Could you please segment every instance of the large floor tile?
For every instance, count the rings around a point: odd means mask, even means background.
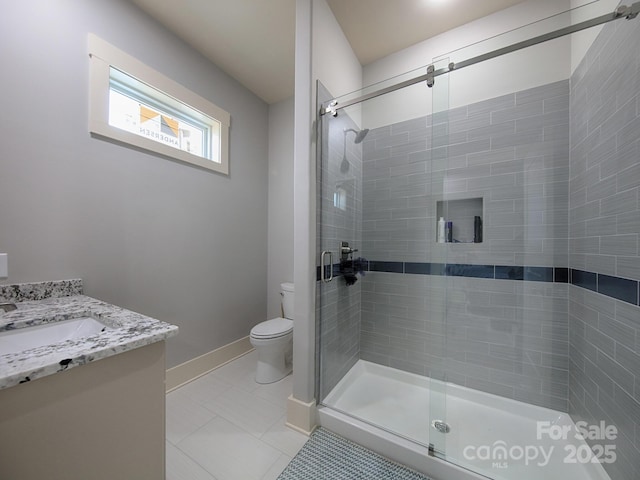
[[[218,480],[171,443],[167,442],[166,457],[166,480]]]
[[[285,427],[287,398],[292,393],[292,376],[268,385],[261,385],[255,382],[255,371],[257,363],[257,353],[253,351],[179,388],[167,395],[167,480],[275,480],[306,441],[307,437]]]
[[[240,388],[234,387],[210,401],[203,404],[206,408],[230,421],[255,436],[260,437],[277,421],[286,413],[285,404],[278,405],[255,395]]]
[[[196,402],[186,395],[180,389],[168,394],[166,398],[166,438],[175,445],[188,435],[199,429],[215,417],[215,413]]]
[[[212,372],[198,378],[176,390],[182,394],[201,404],[210,400],[230,389],[233,385],[217,376],[215,376]]]
[[[259,384],[255,382],[255,374],[257,363],[257,352],[254,350],[213,371],[210,375],[225,381],[237,387],[250,392],[254,391],[259,388]]]
[[[237,426],[225,419],[218,416],[204,426],[181,441],[177,446],[190,457],[203,467],[218,480],[260,480],[274,465],[281,457],[281,452],[252,436]]]
[[[283,416],[274,424],[260,437],[262,441],[276,448],[290,457],[295,456],[309,438],[309,437],[290,428],[285,425],[286,420],[286,416]]]

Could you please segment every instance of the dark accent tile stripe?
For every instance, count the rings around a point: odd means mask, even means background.
[[[340,264],[333,264],[332,267],[332,272],[334,277],[339,276],[341,276],[340,268]]]
[[[524,280],[524,267],[518,266],[495,266],[495,279]]]
[[[333,275],[334,277],[341,276],[340,269],[340,265],[338,264],[334,264],[332,265]],[[316,269],[316,281],[320,281],[321,279],[321,266],[317,266]],[[325,266],[327,279],[329,277],[331,272],[330,273],[329,266],[327,265]]]
[[[569,269],[567,268],[554,268],[554,281],[557,283],[569,283]]]
[[[494,272],[495,268],[493,265],[481,265],[459,264],[446,264],[446,276],[453,276],[467,277],[480,278],[488,278],[492,279],[496,277]]]
[[[515,266],[495,266],[495,279],[521,280],[547,282],[554,282],[554,273],[552,267]]]
[[[569,283],[631,304],[640,306],[640,281],[562,267],[510,266],[492,265],[450,264],[419,262],[365,261],[365,271],[392,273],[479,278],[542,282],[553,283]],[[341,277],[339,264],[333,264],[333,277]],[[321,280],[321,266],[316,266],[316,281]]]
[[[404,269],[404,273],[409,274],[414,274],[431,275],[431,263],[422,263],[406,262]]]
[[[376,261],[369,261],[369,270],[374,271],[392,273],[404,273],[404,262],[398,262]]]
[[[446,265],[438,263],[418,263],[406,262],[405,265],[404,273],[411,274],[436,275],[445,275],[446,271]]]
[[[622,301],[636,305],[638,305],[638,281],[621,278],[600,274],[598,274],[598,293],[612,297]]]
[[[597,274],[592,272],[588,272],[579,270],[571,269],[571,279],[570,283],[593,291],[597,293]]]
[[[437,275],[442,276],[446,275],[446,264],[438,263],[432,263],[431,266],[431,274],[433,275]]]
[[[538,267],[524,266],[524,280],[532,281],[549,282],[553,282],[554,273],[552,267]]]

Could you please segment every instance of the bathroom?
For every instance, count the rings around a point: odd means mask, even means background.
[[[130,2],[37,2],[37,9],[26,2],[12,4],[0,24],[8,42],[2,42],[3,65],[12,65],[11,74],[2,76],[5,96],[4,131],[13,132],[3,143],[0,182],[0,251],[9,253],[9,276],[3,284],[82,277],[86,294],[179,326],[181,333],[167,342],[167,381],[177,385],[183,382],[183,370],[175,368],[226,346],[240,352],[250,348],[247,334],[256,323],[280,315],[279,283],[292,280],[296,286],[293,393],[288,402],[289,422],[305,432],[315,425],[316,381],[316,268],[321,262],[316,247],[315,187],[315,144],[308,144],[315,114],[315,82],[318,78],[328,91],[326,101],[432,62],[433,58],[509,29],[552,14],[554,4],[567,3],[565,10],[576,2],[533,2],[522,3],[519,22],[507,16],[482,25],[488,29],[457,40],[453,47],[446,43],[432,46],[418,65],[407,53],[361,68],[326,1],[296,2],[297,97],[286,96],[266,104]],[[209,174],[89,136],[87,126],[88,74],[86,36],[91,31],[197,92],[209,92],[211,82],[217,86],[211,100],[232,114],[230,176]],[[636,245],[599,233],[578,238],[558,235],[556,264],[533,259],[512,264],[575,270],[638,281],[637,202],[635,209],[618,213],[629,229],[619,231]],[[486,92],[465,102],[452,74],[450,92],[439,97],[465,105],[545,85],[561,89],[549,98],[571,102],[568,81],[579,66],[580,43],[576,41],[575,54],[565,46],[547,57],[558,63],[523,71],[532,78],[519,86],[509,86],[509,76],[477,79]],[[567,323],[594,317],[599,325],[612,325],[613,333],[590,330],[591,341],[615,348],[615,336],[639,316],[638,310],[612,301],[572,285],[570,300],[561,296],[568,285],[546,285],[555,314],[578,312]],[[380,262],[510,265],[499,258],[479,261],[427,257],[426,245],[413,256],[381,255],[366,244],[367,224],[363,218],[348,240],[358,256]],[[334,139],[340,163],[344,149],[354,171],[360,154],[363,162],[384,126],[399,122],[392,117],[365,125],[351,110],[344,110],[355,121],[347,128],[371,130],[357,146],[340,125]],[[370,300],[385,272],[366,272],[346,294],[361,296],[361,311],[375,307]],[[638,430],[637,378],[635,395],[615,403],[618,382],[597,409],[627,412]],[[589,193],[577,184],[585,179],[562,173],[568,196],[575,180],[573,200]],[[577,394],[595,379],[571,379],[567,373],[563,388]],[[629,164],[627,196],[637,199],[636,170]],[[375,343],[362,342],[356,355],[373,360]],[[637,451],[637,432],[635,443],[619,443],[620,457]],[[425,102],[446,87],[444,78],[437,78],[434,93],[425,88]],[[373,326],[363,319],[352,334],[361,335]],[[564,212],[575,228],[586,228],[585,221]],[[633,73],[621,77],[634,81],[638,58],[625,67]],[[412,289],[407,274],[390,283]],[[625,471],[610,473],[612,479],[634,478]],[[485,237],[492,238],[491,222],[485,217]],[[610,220],[590,223],[591,228],[607,228]],[[438,281],[432,276],[420,275],[420,282]],[[458,284],[447,295],[462,295]],[[330,288],[343,289],[338,276]],[[479,309],[506,307],[480,303]],[[337,263],[338,245],[330,245]],[[633,199],[620,196],[619,201],[630,203]],[[344,373],[331,371],[337,381]],[[337,122],[348,117],[339,113]]]

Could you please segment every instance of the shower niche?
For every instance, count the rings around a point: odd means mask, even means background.
[[[441,200],[436,202],[436,210],[435,227],[436,235],[435,239],[437,243],[457,243],[461,244],[478,243],[483,243],[483,237],[484,202],[482,197],[472,198]],[[441,219],[444,219],[444,241],[440,232],[442,225]]]

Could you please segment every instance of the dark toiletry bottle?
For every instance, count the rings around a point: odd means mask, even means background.
[[[474,219],[474,243],[482,243],[483,239],[482,224],[482,220],[480,216],[475,216]]]
[[[453,222],[450,221],[446,222],[445,231],[445,236],[446,240],[445,241],[450,243],[453,242],[452,227],[452,223]]]

